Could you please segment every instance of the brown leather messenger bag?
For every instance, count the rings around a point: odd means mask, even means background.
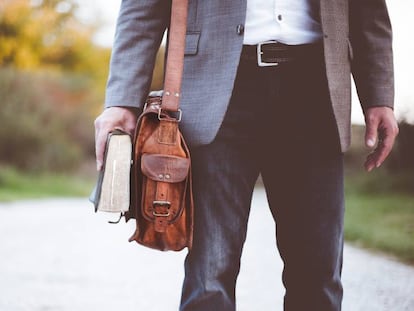
[[[191,248],[192,244],[193,224],[193,206],[191,172],[191,161],[189,151],[179,128],[182,112],[179,108],[182,75],[183,69],[188,0],[172,0],[171,20],[169,30],[168,49],[164,87],[164,91],[150,93],[143,110],[138,120],[133,143],[133,162],[131,174],[131,205],[129,211],[125,215],[127,219],[136,218],[136,231],[130,239],[148,247],[164,251],[169,250],[177,251],[186,247]]]

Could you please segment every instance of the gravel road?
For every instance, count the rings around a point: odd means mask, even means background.
[[[133,231],[133,223],[113,225],[107,224],[108,215],[94,214],[92,204],[83,199],[51,199],[0,204],[0,311],[138,311],[174,311],[178,308],[183,271],[182,265],[186,251],[178,253],[163,253],[147,249],[126,241]],[[414,311],[414,268],[400,263],[393,259],[346,245],[343,276],[345,293],[343,311]],[[260,188],[255,191],[248,235],[242,259],[242,267],[237,288],[238,311],[282,310],[283,288],[280,279],[282,266],[280,258],[275,247],[274,226],[269,214],[264,191]]]

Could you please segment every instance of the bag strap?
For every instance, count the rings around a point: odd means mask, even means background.
[[[188,0],[172,0],[171,17],[170,25],[168,35],[168,45],[164,89],[161,108],[170,111],[179,111],[179,104],[181,92],[181,85],[183,72],[184,58],[185,42],[187,23]]]

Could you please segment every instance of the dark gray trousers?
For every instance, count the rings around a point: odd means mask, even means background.
[[[343,156],[340,150],[338,135],[329,99],[322,52],[312,55],[305,55],[291,62],[274,67],[260,68],[251,61],[241,61],[231,101],[222,126],[216,138],[211,144],[192,148],[195,201],[195,218],[194,247],[186,258],[185,273],[181,305],[181,311],[235,311],[235,283],[239,270],[242,248],[245,240],[252,193],[258,174],[262,175],[271,211],[276,224],[277,245],[284,263],[283,280],[286,290],[284,308],[289,311],[337,311],[341,310],[342,288],[340,279],[342,263],[344,198],[343,193]]]

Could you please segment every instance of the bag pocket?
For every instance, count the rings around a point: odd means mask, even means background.
[[[165,230],[167,225],[175,222],[182,213],[185,206],[185,200],[187,188],[189,171],[190,171],[190,159],[176,156],[161,154],[143,154],[141,160],[142,184],[142,215],[148,221],[156,222],[157,231],[161,232]]]

